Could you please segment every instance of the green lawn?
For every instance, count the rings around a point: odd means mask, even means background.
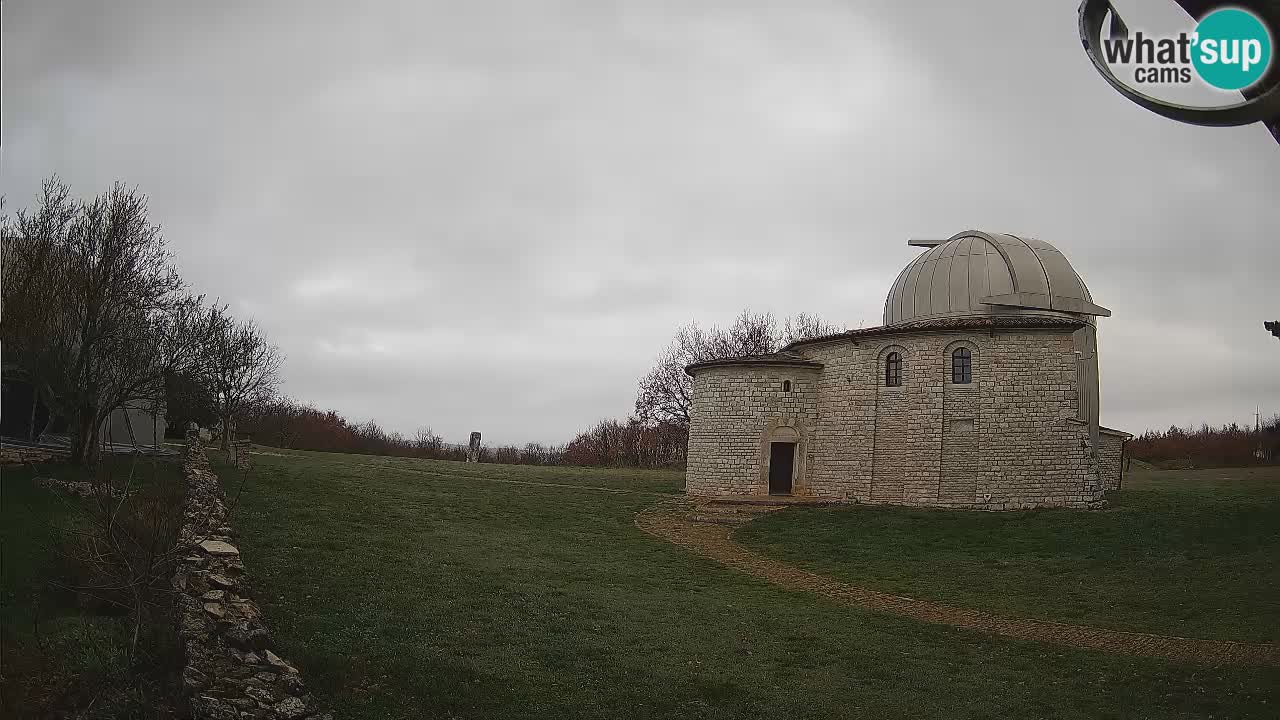
[[[983,513],[860,506],[790,509],[767,516],[736,533],[737,539],[754,549],[826,575],[879,590],[1020,616],[1200,638],[1263,641],[1280,641],[1280,468],[1137,472],[1120,492],[1109,495],[1110,509],[1099,513],[1064,510]]]
[[[70,717],[91,707],[90,717],[158,716],[157,709],[169,706],[172,667],[177,660],[172,628],[155,628],[143,633],[139,651],[131,664],[128,650],[132,625],[118,610],[82,605],[73,589],[82,570],[69,556],[70,533],[88,529],[86,510],[91,501],[60,494],[34,484],[35,477],[48,477],[76,481],[90,479],[86,469],[48,462],[40,465],[4,466],[0,471],[0,717],[31,718]],[[140,492],[148,493],[166,483],[181,484],[181,472],[176,461],[106,455],[99,471],[112,473],[113,482],[127,477],[132,470]]]
[[[284,654],[301,666],[314,692],[343,718],[887,717],[996,718],[1274,717],[1280,701],[1280,669],[1183,666],[1008,640],[872,614],[764,584],[643,534],[633,526],[633,513],[681,490],[682,478],[676,473],[476,465],[298,452],[295,457],[256,455],[234,519],[259,598]],[[785,525],[790,512],[768,521]]]

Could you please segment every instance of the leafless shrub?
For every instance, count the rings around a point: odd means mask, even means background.
[[[85,571],[85,582],[74,588],[77,592],[118,608],[130,615],[133,629],[129,653],[136,654],[140,631],[157,607],[168,608],[168,580],[172,573],[178,550],[176,542],[182,521],[182,483],[166,479],[164,473],[157,473],[145,487],[140,487],[136,463],[119,483],[113,483],[112,472],[101,472],[95,475],[95,494],[88,511],[89,529],[77,533],[74,558]]]

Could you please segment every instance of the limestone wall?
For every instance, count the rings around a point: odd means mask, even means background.
[[[686,492],[691,495],[737,495],[768,494],[767,470],[769,437],[783,428],[793,428],[798,436],[795,494],[805,494],[808,439],[817,399],[817,370],[800,367],[711,367],[699,372],[695,380],[686,479]],[[791,381],[791,392],[784,391],[783,381]]]
[[[1128,436],[1114,431],[1105,430],[1100,433],[1099,458],[1099,468],[1101,479],[1106,490],[1116,490],[1122,485],[1123,451],[1124,443]]]
[[[221,485],[210,467],[198,436],[189,435],[184,470],[188,485],[184,519],[179,541],[189,552],[179,561],[172,582],[179,621],[179,634],[187,663],[182,673],[183,687],[190,699],[190,717],[194,720],[244,720],[249,718],[291,720],[333,720],[330,714],[319,715],[314,699],[308,693],[297,670],[273,652],[271,636],[256,603],[247,595],[247,575],[238,550],[233,544],[236,533],[231,527]]]
[[[979,477],[983,469],[980,415],[981,384],[955,385],[944,381],[943,406],[940,420],[942,432],[940,452],[938,492],[933,504],[964,507],[977,501]],[[980,354],[974,351],[973,357],[981,359]],[[950,373],[949,364],[943,372]],[[972,349],[974,344],[967,345]]]
[[[813,379],[817,395],[797,398],[806,433],[806,475],[794,493],[858,502],[994,509],[1053,506],[1087,507],[1099,501],[1102,494],[1089,426],[1079,422],[1078,371],[1072,332],[1019,330],[988,332],[944,331],[889,334],[798,347],[794,351],[824,365]],[[784,410],[762,402],[761,389],[783,375],[764,376],[740,367],[704,369],[696,375],[687,487],[695,494],[737,494],[759,491],[761,430]],[[973,383],[951,384],[951,351],[961,345],[971,350],[973,361]],[[883,387],[883,360],[888,353],[897,351],[902,355],[902,387]]]

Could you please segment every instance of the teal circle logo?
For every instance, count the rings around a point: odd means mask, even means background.
[[[1221,90],[1241,90],[1257,82],[1267,70],[1272,56],[1272,40],[1266,27],[1256,15],[1243,9],[1225,8],[1213,12],[1203,18],[1196,27],[1192,62],[1199,76],[1208,84]]]

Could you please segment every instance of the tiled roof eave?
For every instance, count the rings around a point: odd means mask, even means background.
[[[823,367],[822,363],[788,353],[773,353],[766,355],[758,355],[716,359],[691,364],[685,367],[685,372],[692,376],[698,371],[709,368],[716,367],[749,366],[761,366],[792,367],[819,370]]]
[[[1029,316],[1005,316],[938,318],[910,321],[892,325],[851,330],[840,333],[792,342],[784,348],[784,352],[807,345],[841,341],[840,340],[934,331],[1019,329],[1076,330],[1088,324],[1083,320],[1065,317]]]

